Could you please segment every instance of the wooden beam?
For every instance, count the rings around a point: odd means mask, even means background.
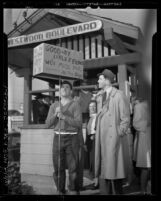
[[[27,74],[25,73],[28,73],[28,68],[24,68],[23,67],[19,68],[16,68],[14,71],[17,77],[23,77]],[[31,74],[30,73],[30,75],[31,75]]]
[[[124,42],[123,41],[124,46],[128,49],[136,52],[141,52],[142,51],[140,46],[138,44],[136,45],[132,45],[128,43]]]
[[[31,90],[27,93],[31,94],[40,93],[51,92],[55,92],[60,90],[57,88],[53,88],[55,89],[50,89],[38,90],[34,90],[34,91]],[[76,88],[77,90],[80,89],[78,90],[83,89],[93,89],[97,90],[98,89],[98,85],[88,85],[84,86],[79,86],[75,87],[77,86],[73,87],[74,91]],[[113,83],[112,86],[118,86],[118,83]]]
[[[127,70],[132,74],[136,74],[136,72],[135,68],[131,67],[132,66],[127,65]]]
[[[127,81],[127,69],[126,64],[120,64],[122,65],[118,65],[118,69],[119,83],[119,89],[125,92],[125,81]]]
[[[31,91],[32,85],[32,79],[30,75],[31,74],[30,69],[29,67],[28,70],[29,71],[25,71],[24,80],[24,125],[29,124],[31,119],[31,95],[29,93],[30,89]]]
[[[108,57],[99,58],[86,60],[84,62],[84,67],[87,71],[88,69],[90,70],[98,68],[110,67],[115,66],[121,64],[130,64],[139,63],[141,60],[141,55],[138,53],[128,53],[130,54],[119,55]]]
[[[129,52],[126,48],[126,47],[120,38],[114,34],[112,28],[105,28],[104,31],[104,36],[105,42],[109,44],[112,48],[113,49],[119,54],[124,54]]]
[[[15,49],[11,50],[13,49],[9,49],[8,52],[8,65],[15,66],[25,67],[25,69],[27,65],[28,67],[30,63],[30,61],[27,57],[26,55],[22,54],[20,50],[19,51]]]

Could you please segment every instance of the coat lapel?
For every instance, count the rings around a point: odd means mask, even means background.
[[[112,87],[112,92],[111,90],[110,96],[114,97],[117,91],[118,90],[114,87]]]

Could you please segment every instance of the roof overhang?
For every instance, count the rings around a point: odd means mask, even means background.
[[[124,23],[118,22],[111,20],[92,15],[73,9],[39,9],[28,17],[28,21],[33,22],[30,24],[26,21],[24,21],[18,26],[16,30],[11,31],[8,35],[8,38],[15,37],[27,34],[31,34],[36,32],[43,31],[69,25],[97,20],[101,20],[105,38],[104,38],[106,42],[110,44],[117,52],[121,54],[126,54],[130,53],[126,50],[129,49],[133,51],[138,51],[137,40],[138,42],[140,35],[141,37],[141,32],[139,28]],[[31,67],[33,58],[33,48],[40,44],[41,42],[29,44],[23,46],[15,47],[8,49],[8,64],[15,69],[20,72],[20,76],[24,76],[21,70],[23,68],[25,69]],[[94,67],[97,62],[97,66],[102,66],[102,62],[108,58],[101,58],[99,59],[93,59],[94,63],[92,64],[90,60],[90,65]],[[134,63],[138,61],[135,56],[130,54],[128,58],[132,58],[129,62],[134,61]],[[89,61],[85,61],[85,68],[89,68]],[[113,62],[113,58],[109,58],[108,61]],[[50,40],[46,43],[52,44]],[[118,58],[117,56],[116,62]],[[120,62],[120,60],[117,61]],[[119,57],[122,58],[124,57]]]
[[[47,14],[49,14],[49,13],[56,17],[56,16],[63,19],[64,20],[59,20],[57,17],[57,20],[61,26],[64,26],[68,24],[73,24],[81,22],[85,22],[95,20],[101,20],[103,23],[103,27],[106,28],[112,28],[114,32],[125,36],[130,37],[137,40],[141,34],[141,31],[139,27],[134,26],[130,24],[124,23],[110,19],[105,18],[90,14],[89,14],[85,12],[79,11],[75,9],[38,9],[28,17],[27,20],[28,21],[24,20],[17,28],[17,29],[12,30],[8,35],[8,37],[15,37],[23,34],[20,34],[25,32],[43,17]],[[29,21],[33,24],[29,24],[30,23],[26,22]],[[55,17],[54,21],[56,19]]]

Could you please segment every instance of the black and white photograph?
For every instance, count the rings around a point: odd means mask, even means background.
[[[108,2],[103,7],[99,6],[94,7],[89,4],[79,7],[52,7],[36,8],[32,7],[14,8],[3,7],[3,32],[6,37],[7,65],[8,80],[7,87],[7,130],[7,177],[5,186],[7,186],[7,195],[54,195],[66,197],[68,195],[112,195],[151,196],[155,195],[155,188],[153,191],[153,177],[152,170],[153,166],[152,141],[152,68],[156,68],[156,55],[157,23],[157,9],[154,5],[150,8],[122,8],[119,2],[111,7]]]

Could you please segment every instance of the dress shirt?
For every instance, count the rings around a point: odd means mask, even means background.
[[[105,90],[106,94],[106,101],[112,89],[112,86],[110,87],[109,88]]]

